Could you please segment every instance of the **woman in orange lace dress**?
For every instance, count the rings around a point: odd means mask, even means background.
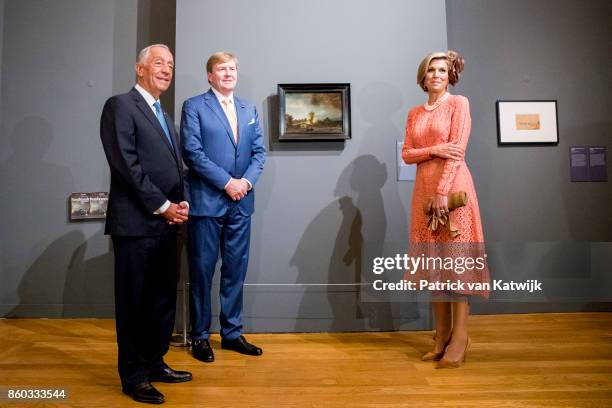
[[[467,97],[449,94],[447,86],[457,84],[464,65],[463,58],[454,51],[431,53],[421,61],[417,74],[417,83],[428,95],[428,102],[411,109],[408,114],[402,157],[407,164],[417,163],[417,173],[413,192],[410,237],[411,254],[416,255],[423,253],[452,255],[453,259],[481,254],[484,241],[477,198],[471,175],[464,160],[464,155],[469,136],[471,122]],[[436,336],[433,350],[425,354],[421,359],[438,361],[436,368],[458,367],[463,363],[470,343],[467,327],[469,308],[468,298],[475,295],[487,298],[489,293],[486,287],[476,285],[470,288],[466,287],[437,291],[436,295],[445,294],[442,298],[435,297],[432,303],[435,319]],[[447,225],[439,225],[435,232],[428,228],[428,217],[422,208],[427,199],[433,199],[433,210],[436,216],[449,219],[459,231],[459,235],[451,234]],[[489,277],[487,266],[475,274],[464,273],[456,277],[465,284],[489,282]],[[460,191],[467,192],[467,204],[449,213],[448,194]],[[437,274],[434,279],[442,279]],[[431,280],[433,271],[429,270]]]

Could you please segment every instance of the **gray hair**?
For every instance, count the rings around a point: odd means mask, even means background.
[[[138,64],[144,63],[148,58],[153,47],[160,47],[170,51],[169,47],[167,45],[163,44],[154,44],[147,46],[141,50],[138,54],[136,62]]]

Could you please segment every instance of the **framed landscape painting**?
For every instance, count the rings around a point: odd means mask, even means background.
[[[351,135],[350,122],[350,83],[334,83],[330,84],[278,84],[279,110],[279,141],[306,141],[310,140],[323,141],[327,140],[334,141],[350,139]]]

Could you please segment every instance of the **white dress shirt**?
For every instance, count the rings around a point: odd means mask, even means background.
[[[234,101],[233,92],[226,96],[222,94],[217,90],[212,86],[211,89],[217,98],[220,105],[223,107],[223,99],[229,100],[229,106],[234,110],[234,114],[237,120],[238,117]],[[253,188],[252,184],[249,180],[245,178],[240,178],[248,183],[248,190],[251,190]],[[225,109],[223,111],[230,124],[231,122]],[[231,179],[226,183],[225,188],[229,185]]]

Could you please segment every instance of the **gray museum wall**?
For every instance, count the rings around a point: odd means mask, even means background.
[[[166,44],[171,50],[175,50],[176,12],[176,0],[137,0],[137,11],[138,17],[135,23],[137,30],[137,49],[139,50],[150,44],[155,44],[159,43]],[[169,88],[160,98],[161,103],[165,110],[169,112],[173,112],[175,108],[175,102],[174,81]]]
[[[547,302],[535,304],[513,303],[477,305],[476,310],[483,313],[496,312],[586,310],[610,309],[610,303],[599,302],[611,298],[598,296],[586,289],[602,285],[612,292],[612,244],[612,190],[609,183],[570,183],[569,178],[569,145],[601,145],[610,147],[612,132],[612,105],[608,101],[612,83],[607,61],[612,49],[611,2],[604,0],[583,2],[547,0],[446,0],[449,47],[460,51],[466,57],[466,70],[456,91],[470,97],[472,120],[472,134],[467,158],[477,186],[481,211],[494,277],[519,280],[540,278],[550,289],[554,284],[574,289],[570,299],[566,288],[563,295],[551,293],[549,298],[566,303]],[[514,99],[556,99],[558,103],[559,144],[555,146],[521,147],[498,147],[495,101]],[[608,181],[612,168],[608,165]]]
[[[103,234],[103,222],[68,223],[67,202],[70,192],[108,191],[109,173],[99,139],[99,116],[104,102],[110,95],[129,89],[134,79],[132,68],[136,49],[137,0],[87,1],[56,0],[51,2],[22,0],[4,2],[3,29],[0,178],[3,182],[0,198],[3,207],[1,212],[0,315],[57,317],[68,316],[113,316],[113,269],[109,241]]]
[[[256,187],[256,210],[253,221],[250,265],[246,283],[245,293],[245,315],[247,330],[309,331],[420,328],[429,322],[428,312],[412,304],[369,303],[360,301],[359,287],[353,286],[365,274],[371,275],[371,266],[362,263],[361,249],[371,242],[382,247],[385,242],[400,242],[404,248],[407,243],[407,213],[411,195],[409,182],[396,183],[396,140],[403,140],[403,129],[407,107],[423,101],[423,94],[414,83],[415,70],[421,57],[431,50],[446,48],[445,7],[443,1],[349,0],[301,2],[257,1],[211,1],[177,0],[177,20],[176,117],[178,123],[182,101],[209,88],[204,75],[206,58],[214,51],[231,49],[239,58],[239,74],[237,94],[255,103],[263,122],[269,152],[265,170]],[[351,86],[352,139],[344,143],[307,143],[288,145],[275,142],[276,88],[278,83],[305,83],[310,82],[349,82]],[[329,287],[308,284],[337,284]],[[232,16],[230,21],[218,16]]]
[[[5,2],[4,0],[0,0],[0,94],[2,87],[2,58],[3,54],[4,32],[4,14]],[[0,125],[2,122],[2,99],[0,96]]]
[[[72,223],[68,221],[67,202],[70,191],[108,191],[109,173],[99,138],[99,116],[104,102],[111,95],[128,91],[134,82],[133,64],[137,50],[152,42],[162,42],[174,46],[175,3],[167,0],[113,0],[105,2],[60,0],[49,2],[24,0],[2,2],[2,97],[0,101],[2,140],[0,174],[8,185],[2,192],[2,240],[0,274],[0,315],[57,317],[92,316],[112,316],[114,311],[112,253],[109,239],[103,235],[103,222],[95,221]],[[173,90],[161,101],[171,112],[174,108]]]
[[[172,7],[160,0],[69,1],[0,1],[0,176],[4,182],[0,237],[0,316],[39,316],[46,317],[113,316],[112,252],[101,222],[68,223],[67,198],[71,191],[107,191],[109,178],[98,134],[100,110],[107,96],[128,90],[134,80],[132,65],[137,48],[152,42],[172,43],[172,28],[176,24],[176,95],[169,92],[163,106],[175,109],[177,126],[183,99],[208,89],[202,68],[209,53],[223,48],[235,52],[241,61],[238,94],[256,103],[265,128],[270,156],[258,186],[245,305],[246,329],[252,331],[386,330],[427,328],[430,318],[427,306],[406,302],[364,302],[355,286],[306,286],[321,283],[355,283],[372,272],[366,255],[406,247],[411,182],[396,182],[396,141],[402,140],[406,110],[425,99],[413,81],[418,60],[430,50],[447,49],[447,44],[465,53],[468,67],[456,92],[470,97],[473,127],[467,158],[476,183],[493,270],[503,276],[553,278],[566,286],[582,286],[589,276],[572,274],[597,256],[606,261],[590,263],[608,266],[612,231],[609,183],[568,184],[568,146],[572,144],[609,144],[611,109],[606,97],[611,83],[604,60],[610,53],[610,5],[604,1],[576,2],[539,0],[508,5],[501,1],[361,1],[338,0],[307,3],[267,1],[178,1],[175,21]],[[308,143],[289,145],[275,142],[276,83],[351,82],[353,139],[343,144]],[[559,99],[560,146],[498,148],[496,142],[495,99]],[[477,313],[547,310],[581,310],[593,306],[582,298],[578,303],[493,303],[474,306]],[[225,33],[220,15],[232,15],[232,29]],[[609,279],[600,287],[611,294]]]

